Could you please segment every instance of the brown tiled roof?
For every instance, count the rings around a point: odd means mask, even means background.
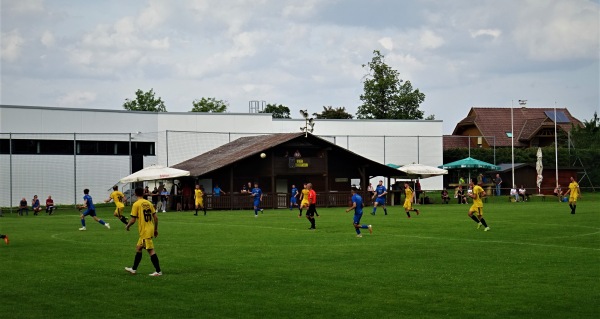
[[[511,108],[473,107],[465,118],[458,123],[452,135],[461,135],[466,128],[476,127],[479,131],[481,135],[485,136],[489,145],[494,145],[493,136],[495,136],[495,144],[498,147],[511,146],[511,138],[506,135],[507,132],[511,132]],[[547,117],[545,111],[554,111],[554,108],[539,108],[517,107],[513,108],[514,140],[515,146],[520,147],[524,147],[529,145],[527,142],[545,125],[554,125],[553,120]],[[556,112],[562,112],[567,116],[571,123],[559,124],[557,126],[566,131],[570,130],[572,124],[581,126],[581,122],[572,116],[567,108],[557,108]]]
[[[263,151],[272,147],[291,140],[305,134],[300,132],[298,133],[286,133],[267,135],[246,137],[242,137],[212,150],[172,166],[174,168],[186,170],[190,171],[191,175],[196,176],[202,175],[228,165],[245,158],[258,154]]]
[[[444,135],[443,138],[443,150],[458,148],[467,148],[469,147],[467,138],[455,135]]]
[[[246,137],[242,137],[202,154],[172,166],[174,168],[188,170],[192,176],[200,176],[211,172],[249,157],[254,156],[271,148],[301,137],[303,143],[325,144],[339,151],[352,156],[360,162],[368,165],[370,174],[371,173],[375,176],[382,176],[399,177],[406,176],[406,173],[397,170],[385,165],[366,158],[319,137],[308,133],[308,141],[304,141],[304,137],[305,133],[300,132],[298,133],[283,133]]]

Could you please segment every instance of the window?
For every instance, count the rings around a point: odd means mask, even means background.
[[[512,138],[513,137],[512,132],[505,132],[506,136],[510,138]]]
[[[129,156],[129,141],[77,141],[75,150],[73,140],[51,140],[7,139],[0,139],[0,154],[10,154],[10,145],[12,141],[12,154],[68,155],[72,155],[76,152],[77,155],[118,155]],[[131,142],[131,155],[155,155],[155,147],[154,142]]]

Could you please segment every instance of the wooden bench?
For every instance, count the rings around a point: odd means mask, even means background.
[[[537,197],[543,199],[541,200],[545,202],[546,198],[547,195],[541,194],[533,194],[535,195],[530,195],[530,197],[535,197],[533,198]]]

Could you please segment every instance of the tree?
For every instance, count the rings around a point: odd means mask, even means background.
[[[357,118],[362,119],[423,119],[424,112],[419,109],[419,105],[425,100],[425,94],[421,93],[418,89],[413,90],[412,84],[399,78],[399,72],[388,66],[384,61],[384,56],[376,49],[371,62],[361,66],[369,68],[369,73],[364,81],[364,92],[359,98],[364,102],[358,109],[357,114]]]
[[[290,109],[286,106],[279,104],[281,105],[271,104],[267,104],[263,111],[258,112],[261,113],[270,113],[272,114],[272,118],[287,118],[287,119],[291,118],[290,113]]]
[[[354,115],[347,113],[345,107],[342,107],[334,108],[331,106],[323,106],[323,111],[320,113],[313,113],[314,116],[318,119],[352,119]]]
[[[229,105],[227,101],[222,100],[218,100],[215,98],[207,98],[203,97],[199,100],[197,99],[193,101],[193,107],[191,112],[198,112],[217,113],[221,113],[226,112]]]
[[[125,99],[123,106],[125,110],[134,111],[164,112],[167,112],[166,108],[163,101],[160,97],[155,98],[155,94],[151,88],[149,92],[143,92],[142,90],[138,89],[135,94],[136,94],[136,100]]]
[[[600,120],[598,116],[597,112],[594,112],[593,118],[591,120],[583,122],[583,126],[573,126],[571,131],[573,138],[573,143],[576,148],[600,148]]]

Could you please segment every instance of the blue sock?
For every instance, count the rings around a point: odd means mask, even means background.
[[[373,209],[373,215],[376,211],[377,209],[375,206]]]
[[[103,220],[99,220],[99,222],[101,225],[105,225],[105,222]]]
[[[359,228],[355,228],[356,233],[359,234],[361,233]]]
[[[384,208],[384,213],[387,214],[387,210],[388,209]]]
[[[361,228],[364,229],[368,229],[368,225],[361,225]]]
[[[258,209],[256,209],[254,211],[256,216],[257,214],[258,216]]]
[[[81,223],[84,228],[86,226],[85,221],[85,219],[81,219]]]

